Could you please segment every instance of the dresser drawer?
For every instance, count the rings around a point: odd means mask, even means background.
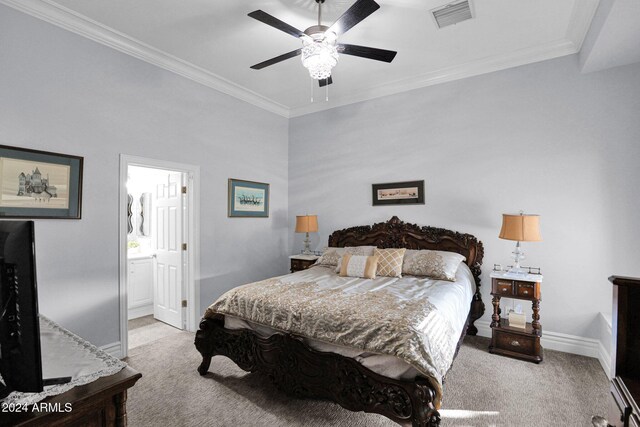
[[[510,296],[514,294],[513,289],[513,285],[514,287],[513,281],[498,279],[494,280],[494,286],[493,293],[500,295]]]
[[[535,298],[535,284],[531,282],[525,282],[515,281],[516,291],[516,295],[520,297],[527,298]]]
[[[495,344],[496,348],[524,354],[534,354],[536,345],[537,336],[528,336],[510,333],[502,331],[494,330],[495,338]]]
[[[291,262],[291,269],[294,270],[301,270],[304,268],[301,260],[292,259]]]
[[[314,265],[317,259],[317,257],[309,259],[304,259],[290,258],[291,263],[290,266],[291,272],[293,272],[307,269]]]

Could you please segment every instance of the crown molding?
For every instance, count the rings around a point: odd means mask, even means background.
[[[501,55],[493,56],[420,75],[410,78],[376,86],[373,90],[365,91],[348,96],[334,97],[331,101],[324,103],[315,103],[303,106],[295,107],[290,110],[290,117],[295,117],[333,108],[395,94],[429,86],[484,74],[577,53],[576,45],[571,41],[563,39],[550,43],[516,51]]]
[[[600,3],[600,0],[576,0],[572,12],[566,35],[567,39],[573,42],[576,47],[576,52],[580,51],[589,30],[594,17]]]
[[[0,3],[144,61],[152,64],[286,118],[295,117],[434,85],[551,59],[579,52],[596,11],[600,0],[576,0],[565,39],[501,55],[494,56],[384,84],[346,96],[338,96],[329,101],[289,107],[241,86],[227,79],[144,43],[58,4],[51,0],[0,0]]]
[[[0,3],[39,19],[99,43],[131,56],[159,67],[256,106],[284,117],[289,117],[289,109],[285,106],[202,68],[148,45],[56,3],[50,0],[0,0]]]

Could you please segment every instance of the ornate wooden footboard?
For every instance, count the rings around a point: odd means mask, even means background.
[[[440,425],[440,416],[434,405],[436,393],[427,379],[419,376],[412,381],[395,380],[375,373],[353,359],[333,353],[316,351],[305,344],[301,338],[291,334],[276,334],[264,339],[249,329],[231,330],[224,328],[224,316],[202,319],[194,344],[204,358],[197,371],[202,375],[207,374],[213,355],[227,356],[245,371],[265,373],[280,390],[298,397],[326,399],[337,403],[349,410],[379,413],[403,425],[426,427]],[[334,232],[329,238],[329,246],[335,247],[373,245],[383,248],[398,248],[444,250],[463,254],[476,282],[476,290],[467,319],[467,327],[463,331],[458,344],[459,349],[466,332],[474,336],[478,331],[472,323],[483,315],[484,307],[480,294],[480,267],[483,255],[483,244],[473,236],[430,227],[421,227],[400,221],[396,216],[389,221],[369,226],[351,228]]]
[[[349,410],[379,413],[401,424],[424,427],[439,426],[440,416],[433,404],[435,393],[426,378],[418,377],[413,381],[404,381],[387,378],[368,369],[355,360],[337,354],[317,351],[310,348],[299,338],[290,334],[275,334],[268,338],[261,338],[248,329],[234,330],[224,329],[224,317],[220,315],[214,318],[203,319],[196,335],[195,345],[204,358],[198,370],[201,375],[207,374],[212,356],[221,355],[229,357],[244,371],[264,373],[280,390],[295,397],[326,399],[337,403]]]

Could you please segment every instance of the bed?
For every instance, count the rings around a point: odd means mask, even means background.
[[[426,249],[459,253],[466,258],[456,273],[455,281],[445,284],[422,277],[404,277],[400,279],[379,278],[374,281],[339,278],[332,269],[321,266],[237,288],[231,297],[218,299],[207,312],[196,335],[195,344],[203,359],[198,369],[201,376],[206,374],[213,356],[222,355],[230,358],[243,370],[265,374],[280,390],[297,397],[332,400],[349,410],[379,413],[402,425],[435,426],[440,424],[439,408],[445,376],[466,334],[474,335],[478,332],[473,323],[485,313],[480,291],[480,270],[483,254],[483,244],[473,236],[443,229],[409,224],[394,217],[386,222],[334,231],[329,238],[329,247],[359,247],[368,245],[383,248]],[[332,319],[332,310],[344,311],[352,297],[357,302],[383,289],[384,295],[399,299],[385,303],[371,299],[375,309],[373,313],[351,313],[350,321],[366,329],[368,317],[380,317],[385,325],[392,323],[406,324],[390,307],[398,305],[400,313],[413,313],[413,307],[426,316],[417,318],[422,326],[440,338],[420,358],[410,351],[386,351],[396,336],[384,336],[384,328],[375,328],[375,334],[381,333],[382,339],[370,340],[373,331],[365,330],[366,346],[353,339],[350,328],[340,331],[338,325],[325,321],[321,330],[336,329],[331,341],[310,333],[300,327],[318,329],[296,318],[304,309],[297,300],[314,302],[313,293],[307,292],[309,283],[313,284],[323,297],[326,305],[317,310]],[[250,317],[257,307],[270,304],[273,297],[290,302],[290,313],[279,313],[288,329],[277,323],[269,323],[258,317]],[[256,299],[248,303],[240,297],[247,290]],[[230,306],[245,308],[247,315],[240,311],[229,311]],[[424,289],[429,289],[428,298],[423,298]],[[416,306],[423,299],[426,305]],[[411,336],[407,335],[406,341],[411,343]],[[422,337],[422,329],[415,335]],[[336,299],[336,288],[341,288]]]

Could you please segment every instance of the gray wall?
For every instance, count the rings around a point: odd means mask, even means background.
[[[246,282],[285,273],[288,252],[287,205],[288,123],[285,119],[6,7],[0,5],[0,144],[31,148],[84,156],[85,164],[82,220],[36,220],[37,260],[41,312],[97,345],[104,345],[118,341],[118,203],[119,157],[121,153],[197,165],[201,166],[201,310],[225,290]],[[267,219],[227,219],[227,181],[231,177],[271,183],[271,216]]]
[[[522,244],[528,257],[523,264],[542,267],[544,276],[541,320],[544,330],[596,338],[597,312],[611,312],[611,288],[606,278],[612,274],[640,274],[639,251],[640,224],[638,220],[640,169],[640,64],[581,76],[576,55],[422,89],[291,119],[289,135],[289,227],[293,230],[296,214],[318,214],[320,232],[313,236],[315,248],[323,248],[331,230],[383,221],[395,215],[408,222],[443,227],[476,235],[485,245],[483,293],[488,319],[491,309],[488,273],[494,263],[508,264],[515,242],[499,240],[502,213],[522,211],[540,214],[543,242]],[[425,179],[426,183],[426,205],[420,206],[371,207],[371,183]],[[302,248],[302,236],[289,235],[294,252]]]

